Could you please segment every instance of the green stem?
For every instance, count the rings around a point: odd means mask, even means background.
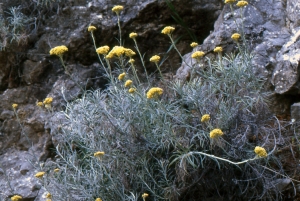
[[[142,63],[142,65],[144,69],[148,83],[149,85],[150,83],[149,79],[145,65],[144,60],[139,49],[136,41],[134,37],[133,39],[135,44],[135,48],[137,51],[140,57],[140,59]]]
[[[120,46],[122,46],[122,42],[121,31],[120,18],[119,14],[117,13],[118,22],[116,23],[118,23],[119,31],[119,40]]]

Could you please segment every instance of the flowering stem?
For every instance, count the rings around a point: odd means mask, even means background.
[[[133,63],[131,63],[131,67],[132,67],[133,74],[137,83],[140,84],[140,81],[136,72],[136,71],[135,67]]]
[[[113,85],[114,85],[114,79],[113,79],[111,66],[109,61],[110,60],[105,58],[105,60],[109,70],[109,74],[105,68],[106,75],[108,75],[110,80]]]
[[[119,29],[119,39],[120,37],[119,41],[121,47],[122,46],[122,42],[121,31],[120,18],[119,14],[117,12],[117,15],[118,21],[117,21]]]
[[[134,37],[133,39],[135,44],[135,48],[137,51],[140,57],[140,59],[142,63],[142,65],[144,69],[148,83],[149,85],[149,82],[150,84],[149,79],[145,65],[143,57],[141,54],[136,41]]]
[[[155,62],[155,64],[160,74],[162,80],[164,81],[164,79],[162,73],[160,69],[160,65],[159,67],[157,62]]]

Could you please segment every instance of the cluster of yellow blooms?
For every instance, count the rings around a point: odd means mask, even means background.
[[[102,46],[98,48],[97,47],[96,51],[99,55],[100,54],[106,55],[109,51],[110,50],[109,46]]]
[[[210,138],[215,138],[223,135],[223,133],[221,129],[213,129],[210,133]]]
[[[206,122],[210,120],[210,115],[208,114],[204,114],[201,119],[201,122]]]
[[[53,103],[53,98],[51,97],[47,97],[49,98],[45,98],[43,102],[43,103],[45,106],[45,108],[50,109],[51,107],[52,101]]]
[[[96,30],[96,27],[94,26],[89,26],[88,28],[88,32],[92,32]]]
[[[121,73],[118,77],[119,80],[121,81],[125,78],[126,74],[125,72],[123,73]]]
[[[169,35],[173,33],[172,32],[176,29],[175,28],[171,26],[167,26],[160,32],[163,34]]]
[[[248,5],[248,2],[246,1],[239,1],[236,5],[239,7],[243,7]]]
[[[163,94],[163,89],[158,87],[154,87],[152,88],[148,91],[146,95],[148,100],[149,99],[157,98],[161,95]]]
[[[139,35],[137,33],[133,32],[129,34],[129,37],[133,39],[137,37]]]
[[[238,41],[241,36],[239,33],[234,33],[231,37],[233,40]]]
[[[16,195],[15,195],[11,197],[11,201],[17,201],[22,200],[22,196]]]
[[[124,85],[126,88],[131,87],[133,82],[131,81],[133,80],[127,80]]]
[[[103,152],[99,151],[97,152],[95,152],[94,155],[96,157],[100,157],[106,154],[104,153],[106,152],[101,151]]]
[[[134,59],[130,59],[129,62],[130,63],[132,64],[136,61]]]
[[[136,92],[136,89],[135,88],[131,88],[127,91],[130,93],[132,93]]]
[[[197,44],[199,43],[193,42],[189,45],[193,48],[195,47],[199,45]]]
[[[223,51],[222,47],[217,47],[213,50],[215,53],[219,53]]]
[[[155,55],[150,58],[150,62],[158,63],[160,61],[160,57],[161,56]]]
[[[119,57],[123,55],[124,54],[129,57],[131,57],[137,54],[132,50],[128,48],[124,48],[123,46],[115,46],[108,54],[106,57],[108,59],[110,59],[114,57]]]
[[[35,177],[41,179],[45,174],[45,172],[39,172],[35,174]]]
[[[202,51],[197,51],[195,52],[190,56],[195,59],[199,59],[205,55],[206,54]]]
[[[55,168],[54,171],[56,173],[60,171],[60,169],[59,168]]]
[[[143,192],[142,197],[144,200],[149,196],[149,194],[145,193],[144,193]]]
[[[257,146],[256,146],[254,150],[255,153],[260,157],[266,157],[267,155],[267,153],[265,149],[261,147]]]
[[[12,104],[13,109],[16,109],[18,106],[18,104]]]
[[[112,8],[112,11],[116,13],[117,15],[123,10],[123,6],[119,5],[115,6]]]
[[[100,198],[96,198],[96,200],[94,201],[102,201],[102,199]]]
[[[50,55],[52,55],[63,56],[61,55],[68,51],[68,48],[66,46],[62,45],[63,46],[57,46],[51,49],[50,51]]]

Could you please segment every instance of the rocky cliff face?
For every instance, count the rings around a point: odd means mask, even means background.
[[[151,56],[159,53],[164,56],[171,58],[162,72],[174,73],[177,69],[176,77],[184,80],[190,69],[180,60],[175,51],[165,54],[170,46],[167,38],[162,37],[160,33],[163,27],[171,25],[176,27],[174,38],[182,37],[178,43],[178,47],[182,53],[188,53],[183,57],[190,62],[190,49],[189,45],[192,41],[191,37],[187,35],[184,27],[173,20],[171,11],[165,1],[144,0],[138,1],[133,0],[127,1],[116,0],[112,1],[100,0],[78,1],[68,1],[50,5],[41,9],[32,3],[17,1],[8,1],[2,0],[3,17],[9,17],[7,10],[11,7],[21,5],[21,11],[28,16],[34,13],[38,16],[36,23],[28,25],[26,40],[9,44],[0,54],[0,88],[1,92],[0,115],[0,198],[6,199],[17,193],[21,195],[28,200],[40,200],[40,186],[34,176],[34,171],[30,162],[35,158],[42,162],[54,156],[51,151],[53,144],[50,129],[57,129],[46,124],[51,116],[51,112],[36,107],[36,102],[50,96],[54,98],[53,107],[54,112],[62,110],[66,99],[71,100],[81,95],[80,89],[65,73],[57,57],[49,56],[49,50],[53,47],[59,45],[65,45],[70,49],[64,56],[67,68],[74,76],[75,81],[88,89],[104,88],[106,82],[102,77],[92,40],[86,28],[90,25],[97,27],[95,34],[97,46],[107,45],[111,47],[117,44],[118,29],[116,16],[112,13],[111,8],[119,4],[125,6],[121,18],[122,34],[126,47],[133,48],[133,43],[128,37],[129,33],[134,31],[139,34],[138,41],[142,53],[147,53],[144,60],[148,61]],[[255,55],[253,64],[257,71],[257,75],[269,80],[269,89],[274,95],[274,103],[275,111],[279,113],[286,113],[289,109],[291,103],[299,100],[299,96],[300,22],[300,2],[296,0],[274,0],[262,1],[250,0],[244,11],[245,34]],[[235,10],[232,14],[228,5],[224,5],[223,0],[177,0],[172,3],[190,31],[196,36],[200,45],[196,48],[206,52],[209,57],[216,46],[222,46],[226,53],[235,52],[235,46],[230,37],[232,33],[237,32],[233,14],[239,22],[239,10]],[[18,104],[17,113],[20,118],[21,126],[11,106],[12,102]],[[62,89],[66,93],[63,99]],[[148,71],[153,71],[150,64]]]

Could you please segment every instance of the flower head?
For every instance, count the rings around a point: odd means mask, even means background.
[[[206,122],[210,120],[210,115],[208,114],[204,114],[201,119],[201,122]]]
[[[97,47],[96,51],[98,54],[102,54],[106,55],[109,51],[110,47],[109,49],[109,46],[102,46],[98,48]]]
[[[50,194],[49,191],[46,195],[46,198],[52,198],[51,192]]]
[[[172,32],[176,29],[175,28],[171,26],[167,26],[160,32],[163,34],[169,35],[173,33]]]
[[[127,49],[122,46],[115,46],[108,54],[106,57],[108,59],[110,59],[114,57],[119,57],[125,53],[125,49]]]
[[[122,73],[118,76],[118,80],[122,81],[125,77],[126,75],[125,71],[124,73]]]
[[[40,179],[41,178],[45,175],[45,172],[39,172],[35,174],[35,177]]]
[[[237,1],[235,0],[225,0],[225,4],[231,4]]]
[[[133,93],[137,90],[135,88],[131,88],[127,91],[130,93]]]
[[[56,173],[60,171],[60,169],[59,168],[55,168],[53,171]]]
[[[104,153],[106,152],[101,151],[103,152],[99,151],[97,152],[95,152],[94,155],[96,157],[100,157],[106,154]]]
[[[219,53],[223,51],[222,47],[219,46],[217,47],[213,50],[215,53]]]
[[[22,196],[18,195],[15,195],[11,197],[11,201],[18,201],[22,199]]]
[[[98,198],[94,201],[102,201],[102,199],[100,198]]]
[[[133,32],[129,34],[129,37],[133,39],[137,37],[139,35],[137,33]]]
[[[206,54],[202,51],[197,51],[195,52],[190,56],[195,59],[199,59],[205,55]]]
[[[124,52],[127,57],[131,57],[137,54],[132,50],[128,48],[124,48]]]
[[[248,5],[248,2],[246,1],[238,1],[238,3],[236,5],[239,7],[243,7]]]
[[[66,52],[68,51],[68,48],[66,46],[62,45],[63,46],[57,46],[51,49],[50,51],[50,55],[56,55],[60,57],[61,56]]]
[[[223,133],[221,129],[213,129],[210,133],[210,138],[215,138],[220,136],[224,134]]]
[[[52,97],[48,97],[44,99],[43,104],[47,105],[45,104],[51,104],[53,102],[53,98]]]
[[[146,95],[148,100],[149,99],[157,98],[161,95],[163,94],[163,89],[158,87],[154,87],[152,88],[148,91]]]
[[[130,59],[128,62],[132,64],[136,61],[134,59]]]
[[[239,33],[234,33],[231,37],[233,40],[238,41],[241,36]]]
[[[257,146],[256,146],[254,150],[254,152],[258,155],[256,156],[262,157],[266,157],[267,156],[267,152],[266,151],[263,147]]]
[[[115,6],[112,8],[112,11],[116,13],[118,16],[119,14],[123,9],[123,6],[119,5]]]
[[[16,109],[18,106],[18,104],[12,104],[13,109]]]
[[[193,42],[189,45],[193,48],[195,47],[199,45],[197,44],[199,43]]]
[[[94,26],[89,26],[88,28],[88,32],[92,32],[96,30],[96,27]]]
[[[150,62],[158,63],[160,61],[160,57],[161,56],[155,55],[150,58]]]
[[[147,198],[149,195],[150,194],[144,193],[143,192],[142,197],[143,199]]]
[[[133,80],[127,80],[124,85],[126,87],[131,87],[133,82],[131,81]]]
[[[43,107],[44,103],[43,105],[43,102],[40,101],[35,104],[39,107]]]

